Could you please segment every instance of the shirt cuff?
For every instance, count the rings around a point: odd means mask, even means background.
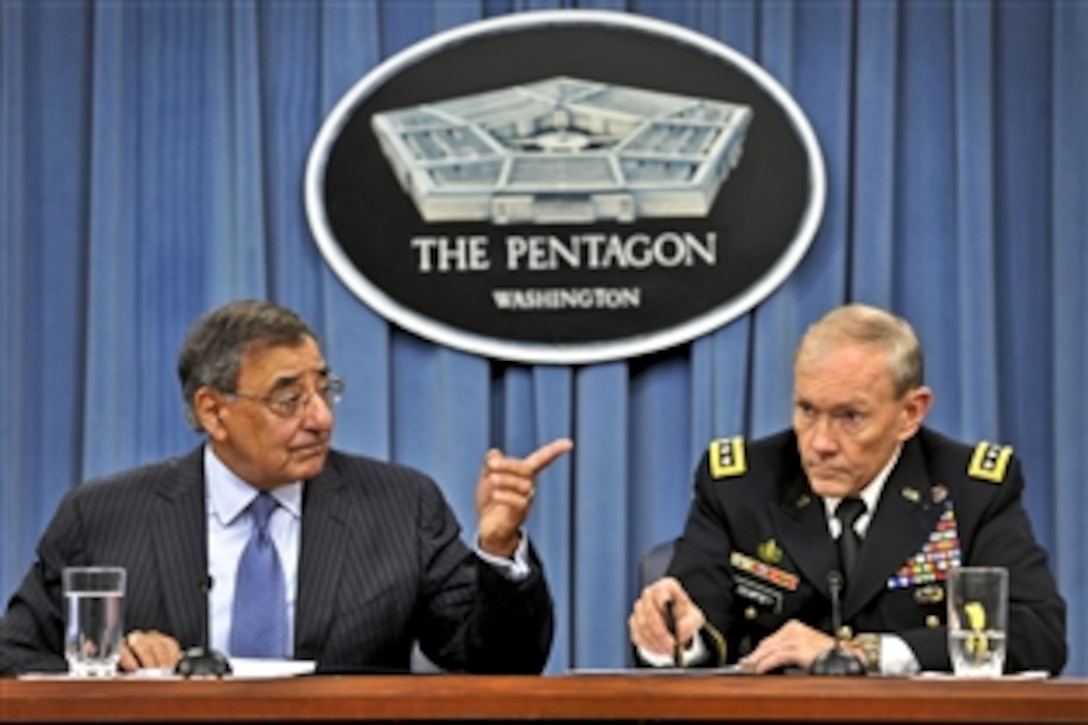
[[[709,654],[701,636],[694,636],[690,644],[682,651],[682,660],[683,666],[688,667],[702,662]],[[674,657],[670,654],[662,654],[652,653],[638,646],[637,650],[640,658],[647,664],[653,667],[675,667]]]
[[[499,557],[484,551],[479,545],[479,537],[477,533],[475,552],[477,556],[497,570],[507,579],[514,582],[524,581],[531,572],[528,553],[528,539],[525,533],[521,532],[519,543],[511,558]]]
[[[900,636],[889,634],[880,635],[881,674],[892,676],[911,676],[919,673],[921,668],[910,646]]]

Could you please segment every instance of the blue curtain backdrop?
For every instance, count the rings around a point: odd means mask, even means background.
[[[87,478],[187,450],[198,442],[184,424],[173,365],[186,326],[204,309],[237,297],[268,297],[299,310],[322,333],[330,361],[350,383],[335,435],[339,447],[416,465],[439,480],[471,535],[473,486],[485,448],[495,444],[521,455],[556,435],[573,435],[577,450],[545,474],[529,528],[549,572],[560,626],[548,671],[624,665],[627,655],[625,618],[636,592],[636,558],[652,543],[678,534],[689,502],[692,465],[710,438],[730,434],[762,435],[789,424],[792,346],[806,325],[833,305],[853,299],[883,305],[913,320],[927,348],[929,380],[938,395],[930,423],[955,437],[1012,442],[1028,472],[1027,506],[1070,606],[1071,674],[1088,675],[1088,546],[1085,541],[1088,428],[1088,242],[1088,3],[1072,0],[872,0],[665,0],[580,2],[489,0],[147,0],[0,0],[0,532],[0,589],[10,593],[32,560],[34,543],[64,492]],[[307,228],[300,191],[308,148],[333,102],[378,62],[439,30],[499,14],[562,7],[621,10],[670,21],[714,37],[755,60],[792,92],[813,123],[828,162],[827,213],[811,250],[788,281],[753,312],[690,344],[634,360],[573,367],[506,364],[436,346],[392,327],[349,293],[326,267]]]

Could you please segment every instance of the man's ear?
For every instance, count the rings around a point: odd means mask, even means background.
[[[227,434],[222,419],[222,415],[226,407],[222,395],[209,387],[200,387],[194,395],[193,408],[197,418],[205,432],[214,440],[220,440]]]
[[[902,422],[900,429],[899,440],[904,441],[912,437],[921,426],[933,403],[934,395],[931,389],[926,386],[920,386],[907,392],[904,396],[902,415]]]

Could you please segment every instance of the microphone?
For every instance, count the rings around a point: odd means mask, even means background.
[[[220,677],[233,671],[226,657],[209,646],[209,594],[214,581],[210,575],[206,575],[201,581],[200,585],[204,606],[202,628],[200,644],[187,650],[180,659],[175,668],[175,673],[186,678],[197,677]]]
[[[833,569],[827,577],[830,594],[832,611],[832,630],[835,641],[834,645],[815,659],[810,668],[810,674],[819,675],[844,676],[858,676],[867,674],[865,666],[856,656],[843,648],[840,633],[842,625],[841,616],[841,592],[843,581],[841,573]]]

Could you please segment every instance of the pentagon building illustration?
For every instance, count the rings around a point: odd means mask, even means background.
[[[720,188],[742,157],[744,139],[754,114],[748,106],[560,76],[545,80],[374,114],[371,125],[398,180],[426,222],[489,221],[495,224],[625,222],[652,217],[700,217],[708,215]]]

